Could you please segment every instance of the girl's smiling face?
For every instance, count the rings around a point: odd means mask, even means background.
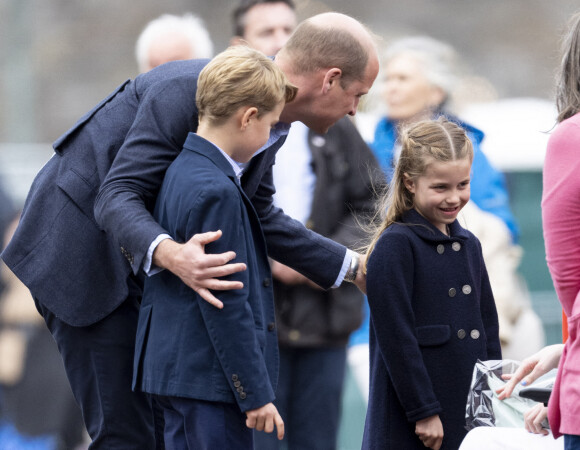
[[[447,226],[456,219],[459,212],[470,199],[470,181],[471,161],[466,159],[444,162],[432,160],[427,166],[424,174],[414,179],[405,174],[405,188],[414,195],[414,208],[425,218],[443,233],[447,235]]]

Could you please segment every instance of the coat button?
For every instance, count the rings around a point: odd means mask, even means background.
[[[299,330],[293,329],[291,330],[290,330],[288,334],[288,338],[292,341],[296,341],[300,339],[301,334]]]
[[[470,333],[471,338],[474,339],[474,340],[479,338],[480,337],[480,333],[477,329],[473,329]]]
[[[242,386],[238,386],[236,389],[237,392],[241,394],[241,393],[245,392],[244,391]]]
[[[445,249],[443,244],[439,244],[438,246],[437,244],[437,251],[439,254],[443,254]]]
[[[322,148],[326,143],[326,139],[324,136],[318,135],[314,135],[311,140],[312,144],[317,147]]]
[[[457,252],[458,251],[461,249],[461,244],[458,242],[453,242],[452,245],[452,249]]]
[[[234,387],[239,388],[241,386],[241,382],[239,380],[234,382]]]
[[[467,284],[462,287],[462,291],[465,295],[469,295],[472,291],[471,286]]]
[[[456,293],[456,289],[454,288],[450,288],[448,292],[449,297],[455,297]]]
[[[265,278],[263,281],[263,286],[265,287],[269,287],[271,283],[270,279],[269,278]]]
[[[246,394],[245,392],[241,392],[239,395],[240,399],[244,400],[246,398]]]
[[[276,327],[275,328],[275,324],[274,322],[270,322],[267,327],[268,331],[274,331]]]
[[[239,379],[237,374],[233,374],[231,378],[233,379],[231,380],[235,382]]]
[[[463,329],[459,329],[457,333],[458,338],[460,339],[464,339],[466,335],[466,331]]]

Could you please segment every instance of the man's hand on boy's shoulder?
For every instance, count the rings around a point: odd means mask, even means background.
[[[222,290],[243,289],[243,283],[236,281],[229,281],[217,279],[246,269],[246,263],[228,263],[237,256],[233,251],[217,254],[205,254],[205,245],[215,241],[222,236],[222,231],[218,231],[195,234],[187,243],[180,244],[170,239],[166,239],[160,242],[153,255],[153,263],[157,266],[169,270],[180,278],[184,283],[195,291],[209,303],[218,308],[223,308],[223,303],[212,294],[210,290]]]
[[[277,431],[277,436],[279,440],[282,440],[284,436],[284,423],[277,409],[272,402],[253,410],[246,411],[247,420],[246,418],[246,424],[248,428],[252,428],[258,431],[263,431],[267,433],[273,432],[275,427]]]

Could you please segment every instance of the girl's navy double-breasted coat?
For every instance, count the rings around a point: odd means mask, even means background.
[[[478,360],[501,359],[497,313],[479,242],[471,232],[462,228],[457,221],[450,225],[450,236],[446,236],[413,209],[404,215],[401,223],[393,224],[384,231],[369,259],[367,269],[367,293],[371,312],[370,335],[370,393],[362,449],[425,449],[415,433],[415,424],[419,420],[438,414],[443,422],[444,436],[442,449],[457,449],[465,434],[465,410],[474,364]]]

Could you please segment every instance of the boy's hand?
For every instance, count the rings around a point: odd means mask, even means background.
[[[277,436],[279,440],[282,440],[284,436],[284,423],[281,417],[273,403],[269,403],[257,409],[247,411],[246,414],[247,417],[246,424],[248,428],[252,428],[258,431],[264,431],[268,433],[273,432],[275,426],[277,430]]]
[[[425,447],[435,450],[439,450],[442,444],[443,437],[444,435],[442,423],[438,415],[435,415],[416,422],[416,427],[415,432]]]

